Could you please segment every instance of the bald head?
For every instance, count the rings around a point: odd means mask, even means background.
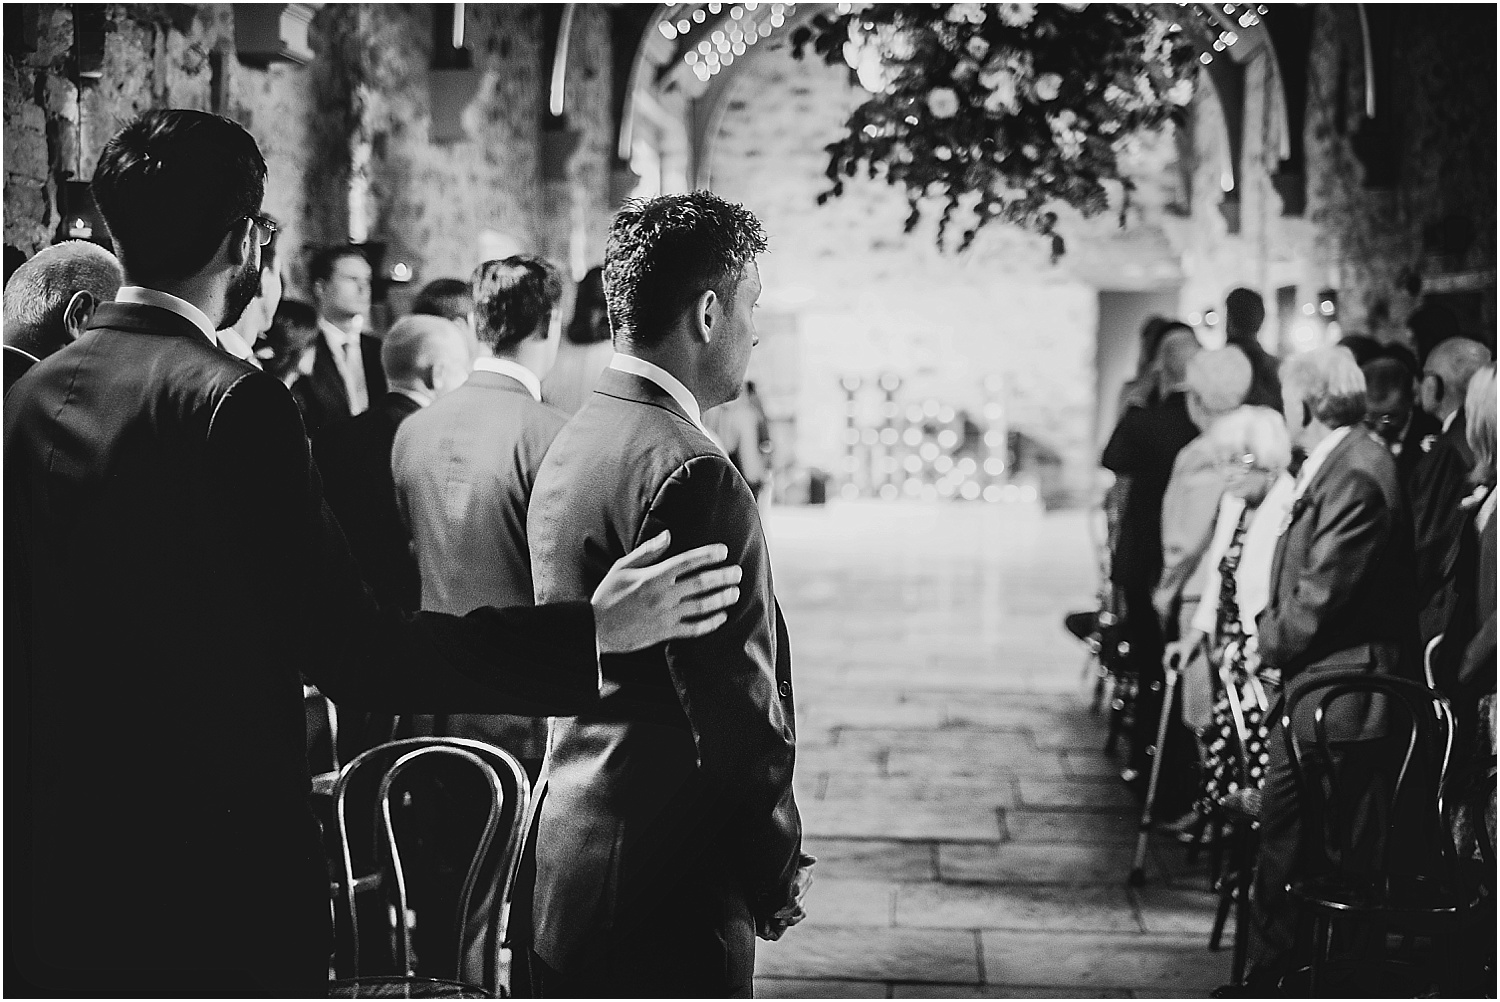
[[[382,363],[391,389],[406,389],[437,397],[460,385],[468,375],[470,355],[467,337],[461,328],[448,319],[427,315],[410,315],[396,322],[382,341]]]
[[[1491,362],[1490,352],[1483,344],[1464,337],[1452,337],[1437,344],[1427,356],[1422,373],[1422,407],[1443,421],[1462,407],[1469,383],[1475,373]]]
[[[123,281],[122,267],[114,255],[100,246],[86,241],[71,240],[43,249],[15,270],[3,291],[3,341],[41,358],[50,355],[77,338],[86,327],[98,304],[113,301]]]

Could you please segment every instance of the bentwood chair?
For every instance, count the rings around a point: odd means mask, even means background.
[[[1296,774],[1307,870],[1288,887],[1299,908],[1313,919],[1313,940],[1307,990],[1313,998],[1326,988],[1335,922],[1355,927],[1378,956],[1362,958],[1348,969],[1367,976],[1379,970],[1382,985],[1390,986],[1411,967],[1384,955],[1385,932],[1400,933],[1405,947],[1415,935],[1430,938],[1439,983],[1451,980],[1457,967],[1451,950],[1462,924],[1477,903],[1475,893],[1465,888],[1458,867],[1444,800],[1454,741],[1454,718],[1448,701],[1438,692],[1413,681],[1378,675],[1338,675],[1306,681],[1287,702],[1281,721],[1289,758]],[[1330,721],[1341,716],[1331,709],[1345,699],[1367,714],[1383,708],[1387,735],[1377,740],[1349,741],[1349,735],[1330,735]]]
[[[530,782],[518,761],[502,749],[471,739],[426,737],[393,741],[360,754],[343,768],[333,789],[342,895],[336,966],[342,977],[329,987],[334,997],[503,997],[506,990],[502,951],[511,886],[514,880],[531,799]],[[384,908],[372,908],[359,896],[379,892]]]

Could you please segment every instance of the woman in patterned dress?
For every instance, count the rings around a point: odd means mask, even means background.
[[[1263,687],[1272,680],[1258,678],[1259,662],[1255,648],[1256,618],[1268,602],[1273,555],[1292,502],[1294,481],[1287,471],[1292,454],[1283,416],[1267,407],[1244,406],[1219,419],[1209,433],[1217,461],[1225,467],[1227,489],[1221,501],[1214,533],[1198,573],[1204,575],[1201,602],[1188,634],[1170,648],[1167,656],[1183,662],[1201,645],[1206,645],[1211,667],[1225,683],[1217,694],[1211,723],[1202,738],[1206,750],[1203,807],[1240,788],[1240,765],[1231,699],[1236,700],[1250,736],[1248,749],[1252,784],[1258,787],[1265,751],[1259,718],[1268,701]]]

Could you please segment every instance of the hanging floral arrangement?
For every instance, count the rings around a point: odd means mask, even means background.
[[[1158,128],[1192,100],[1193,57],[1180,28],[1145,4],[871,4],[858,10],[841,3],[838,15],[820,14],[792,34],[793,54],[801,59],[808,45],[829,65],[848,64],[850,78],[871,95],[848,117],[845,135],[828,146],[830,189],[819,195],[819,205],[843,193],[845,182],[861,170],[905,188],[910,208],[906,232],[918,225],[925,200],[944,200],[937,235],[938,247],[946,247],[950,227],[963,212],[960,252],[968,248],[981,228],[998,219],[1052,237],[1054,260],[1063,248],[1049,204],[1063,203],[1090,217],[1110,208],[1106,182],[1119,182],[1127,204],[1132,182],[1121,172],[1120,159],[1138,133]]]

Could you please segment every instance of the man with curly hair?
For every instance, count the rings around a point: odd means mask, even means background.
[[[556,437],[536,479],[527,521],[537,602],[588,593],[617,553],[668,527],[675,547],[721,538],[744,569],[741,596],[720,633],[709,642],[667,643],[628,657],[601,657],[602,699],[597,711],[555,722],[545,768],[546,786],[535,829],[533,987],[541,997],[750,996],[756,934],[774,940],[800,919],[812,861],[801,853],[801,823],[791,788],[795,740],[789,651],[754,495],[704,428],[700,413],[739,394],[756,336],[753,312],[762,286],[755,260],[767,244],[754,215],[705,191],[630,203],[616,216],[607,246],[605,284],[616,354],[589,399]]]

